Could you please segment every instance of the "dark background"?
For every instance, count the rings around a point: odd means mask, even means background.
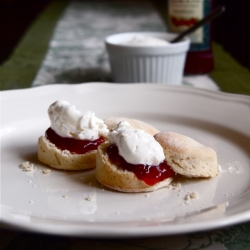
[[[223,3],[226,7],[226,11],[223,15],[213,22],[213,40],[223,45],[224,48],[239,62],[250,70],[250,0],[213,0],[213,5],[216,6]],[[1,23],[0,32],[0,64],[7,60],[29,26],[39,13],[44,10],[51,0],[0,0],[0,25]],[[165,8],[167,0],[153,0],[154,4],[163,10]]]
[[[250,69],[250,0],[215,0],[214,3],[218,5],[219,4],[224,4],[226,7],[226,12],[220,17],[214,21],[213,28],[213,39],[217,42],[223,45],[224,48],[233,55],[233,57],[239,61],[242,65]]]

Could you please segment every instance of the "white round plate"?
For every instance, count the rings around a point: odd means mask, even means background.
[[[21,90],[2,91],[1,96],[2,111],[1,121],[1,217],[3,225],[13,226],[20,229],[54,234],[93,237],[128,237],[166,235],[192,232],[218,228],[250,220],[250,96],[236,95],[210,91],[184,86],[179,87],[151,84],[124,84],[88,83],[75,85],[53,85]],[[37,160],[37,140],[50,125],[47,113],[48,105],[59,99],[64,99],[75,105],[77,109],[83,112],[90,110],[95,112],[98,117],[103,118],[113,116],[136,118],[149,123],[162,131],[174,131],[188,136],[216,150],[221,168],[221,172],[218,177],[210,179],[200,179],[180,180],[181,184],[179,188],[164,188],[148,194],[142,193],[132,194],[115,192],[104,187],[97,182],[94,175],[95,170],[72,172],[52,170],[49,174],[43,174],[42,170],[50,168]],[[23,172],[18,166],[25,161],[33,162],[36,168],[31,172]],[[200,196],[189,201],[185,200],[186,195],[194,190]]]

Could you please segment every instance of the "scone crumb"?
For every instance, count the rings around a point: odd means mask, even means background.
[[[23,163],[19,165],[20,169],[25,172],[33,171],[34,169],[34,164],[33,164],[28,161],[27,162],[23,162]]]
[[[193,191],[189,193],[185,196],[185,198],[184,199],[188,202],[190,202],[191,199],[194,199],[199,197],[198,193],[194,191]]]
[[[61,196],[64,198],[68,198],[68,196],[66,195]]]
[[[52,171],[49,169],[43,169],[42,172],[44,174],[48,174]]]
[[[86,197],[85,200],[92,202],[96,201],[95,200],[95,197],[90,195]]]
[[[179,182],[175,182],[177,183],[172,183],[171,185],[174,190],[175,190],[181,187],[181,183]]]
[[[194,199],[192,198],[198,198],[199,196],[198,192],[194,191],[192,192],[190,192],[189,196],[190,194],[190,198]]]

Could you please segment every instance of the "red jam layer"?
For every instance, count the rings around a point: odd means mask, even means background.
[[[98,146],[104,142],[105,141],[103,137],[100,137],[99,139],[91,141],[89,140],[81,140],[72,138],[62,137],[56,134],[53,129],[49,128],[48,128],[45,133],[46,138],[51,142],[57,146],[55,147],[57,147],[62,150],[67,150],[71,152],[71,153],[80,154],[84,154],[93,150],[97,150]]]
[[[114,143],[107,148],[107,153],[111,162],[115,165],[121,167],[122,169],[130,171],[134,173],[138,179],[144,181],[146,184],[151,186],[167,178],[174,177],[175,173],[165,162],[165,161],[161,163],[157,166],[153,166],[144,164],[136,164],[136,165],[128,163],[123,157],[119,155],[118,148]]]

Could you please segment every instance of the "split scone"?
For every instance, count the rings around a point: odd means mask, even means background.
[[[219,169],[216,152],[211,148],[204,145],[186,136],[173,132],[166,132],[162,133],[157,133],[154,137],[160,144],[164,150],[165,158],[166,163],[173,169],[173,171],[179,174],[190,178],[197,177],[203,177],[208,178],[217,176],[219,173]]]
[[[84,114],[74,108],[75,106],[66,101],[60,100],[50,105],[48,112],[49,117],[52,125],[46,130],[45,136],[41,136],[38,141],[38,159],[42,162],[56,169],[69,170],[80,170],[94,168],[96,164],[96,154],[98,146],[106,141],[109,130],[102,120],[96,117],[94,113],[89,111]]]
[[[151,135],[154,135],[160,132],[160,131],[151,125],[139,120],[135,119],[128,118],[124,117],[110,117],[104,119],[104,122],[107,126],[110,131],[114,130],[120,122],[125,121],[127,122],[134,128],[143,130]]]
[[[175,174],[171,168],[164,161],[165,158],[163,150],[159,143],[154,138],[154,137],[143,130],[134,128],[127,121],[123,121],[118,124],[118,126],[109,133],[107,142],[99,146],[96,157],[96,179],[102,184],[112,189],[124,192],[144,192],[153,191],[166,186],[172,181],[172,178]]]

